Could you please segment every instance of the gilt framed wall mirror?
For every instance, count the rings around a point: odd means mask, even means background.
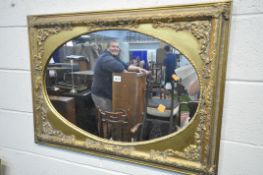
[[[218,159],[226,64],[231,8],[231,0],[212,3],[137,9],[66,14],[28,16],[28,23],[30,44],[33,100],[35,132],[35,142],[87,153],[114,159],[136,163],[187,174],[216,174]]]

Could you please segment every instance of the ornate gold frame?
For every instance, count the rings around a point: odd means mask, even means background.
[[[126,10],[80,13],[70,14],[48,15],[28,16],[28,22],[30,43],[31,63],[33,100],[35,131],[35,141],[57,147],[74,149],[74,150],[111,158],[132,162],[187,174],[207,174],[212,175],[217,174],[217,169],[219,149],[221,123],[225,78],[231,8],[232,1],[223,1],[214,3],[188,5]],[[85,33],[107,29],[125,29],[139,32],[156,37],[170,44],[179,50],[189,59],[196,69],[200,82],[201,93],[200,98],[200,103],[194,118],[189,126],[181,131],[161,138],[148,141],[129,143],[105,140],[90,134],[78,128],[63,118],[54,108],[49,101],[45,87],[44,71],[49,58],[54,50],[67,40]]]

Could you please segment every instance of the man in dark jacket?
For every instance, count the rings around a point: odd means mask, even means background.
[[[165,83],[170,82],[171,82],[172,78],[173,73],[174,75],[174,71],[176,68],[176,63],[178,56],[177,54],[171,52],[171,47],[167,45],[167,46],[164,47],[164,49],[166,52],[166,56],[164,60],[163,64],[165,68]]]
[[[127,70],[134,71],[143,72],[147,74],[150,74],[147,70],[137,67],[133,65],[128,65],[122,61],[119,57],[120,50],[118,41],[110,41],[107,46],[107,47],[106,51],[102,53],[96,63],[94,71],[94,77],[91,89],[92,97],[93,100],[96,106],[99,106],[102,110],[111,111],[112,109],[112,74],[113,72],[117,73],[126,72]]]

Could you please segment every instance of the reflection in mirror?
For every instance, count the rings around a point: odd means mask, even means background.
[[[49,98],[55,109],[66,119],[80,128],[92,134],[106,139],[129,142],[136,141],[143,141],[161,137],[174,132],[178,131],[187,126],[194,116],[198,103],[200,91],[199,81],[195,70],[187,58],[175,48],[162,41],[147,35],[141,33],[124,30],[105,30],[82,35],[67,42],[54,51],[46,68],[46,87]]]

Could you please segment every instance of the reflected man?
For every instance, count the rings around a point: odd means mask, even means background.
[[[174,53],[171,52],[171,47],[168,45],[167,44],[164,48],[164,49],[166,53],[166,55],[164,59],[163,65],[165,68],[165,83],[171,82],[172,80],[172,76],[174,73],[175,68],[176,70],[176,62],[178,58],[178,55]]]
[[[146,70],[142,68],[133,65],[129,65],[123,62],[119,57],[120,50],[118,41],[110,41],[107,45],[107,49],[102,53],[96,63],[94,71],[94,77],[91,89],[92,97],[93,100],[96,106],[99,106],[102,110],[107,111],[112,111],[112,73],[118,73],[130,71],[135,71],[142,72],[146,74],[150,73]]]

